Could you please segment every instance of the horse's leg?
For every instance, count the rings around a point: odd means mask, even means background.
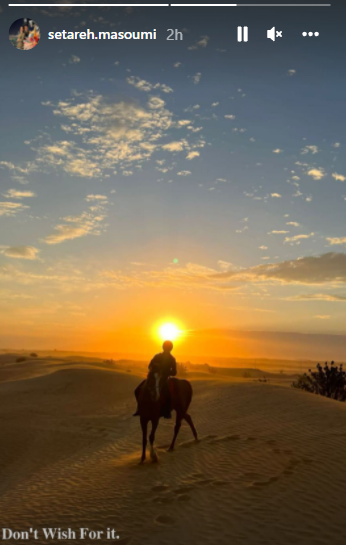
[[[191,416],[187,413],[186,413],[184,417],[184,418],[189,425],[192,431],[194,437],[197,442],[198,440],[198,436],[197,431],[192,420]]]
[[[155,433],[159,423],[158,419],[156,419],[152,421],[152,427],[151,432],[149,437],[150,445],[150,456],[153,462],[157,462],[158,460],[157,452],[156,451],[154,447]]]
[[[181,422],[182,418],[179,412],[177,412],[176,415],[176,421],[174,430],[174,434],[171,445],[170,446],[168,450],[169,452],[174,450],[174,448],[175,442],[181,426]]]
[[[141,391],[143,385],[145,381],[142,381],[136,388],[134,392],[135,397],[138,402],[139,395]]]
[[[146,454],[147,436],[147,429],[148,421],[144,418],[141,417],[140,423],[141,422],[142,434],[143,438],[142,441],[142,451],[141,462],[139,463],[143,464],[146,458]]]
[[[138,416],[139,414],[139,405],[140,399],[143,389],[144,385],[146,381],[144,379],[136,388],[134,392],[135,397],[137,402],[137,408],[133,416]]]

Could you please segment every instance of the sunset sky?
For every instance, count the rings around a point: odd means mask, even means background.
[[[275,357],[282,356],[318,358],[316,345],[333,354],[334,338],[308,336],[302,350],[299,334],[346,334],[346,208],[345,107],[346,85],[343,52],[337,48],[337,36],[331,42],[332,23],[327,16],[301,10],[299,21],[282,10],[275,17],[246,11],[246,17],[223,10],[164,9],[50,8],[23,13],[19,8],[3,8],[0,18],[2,28],[0,186],[0,347],[31,347],[150,354],[159,348],[159,340],[153,332],[157,323],[174,322],[186,333],[177,342],[177,354]],[[47,31],[86,30],[157,30],[157,41],[47,41]],[[11,46],[5,31],[17,17],[35,18],[41,29],[41,43],[32,51],[19,51]],[[236,24],[249,24],[249,44],[236,43]],[[183,42],[165,41],[167,27],[184,31]],[[274,25],[283,32],[283,40],[266,40],[266,30]],[[321,33],[320,38],[301,38],[308,23]],[[345,353],[346,342],[341,339],[336,357]],[[250,333],[251,344],[240,332],[267,332],[263,335]],[[283,332],[298,333],[281,344]]]

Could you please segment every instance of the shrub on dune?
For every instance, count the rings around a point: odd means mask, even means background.
[[[344,401],[346,400],[346,373],[343,369],[342,364],[336,366],[333,360],[329,365],[327,361],[322,368],[322,364],[317,364],[315,372],[309,369],[309,373],[305,373],[298,377],[297,381],[293,382],[292,386],[296,388],[327,397],[335,400]]]
[[[188,370],[187,365],[178,363],[177,366],[177,375],[180,376],[187,376],[188,374]]]

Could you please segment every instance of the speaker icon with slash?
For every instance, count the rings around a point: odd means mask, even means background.
[[[280,37],[280,38],[284,37],[282,35],[283,31],[276,31],[275,27],[271,28],[273,29],[267,30],[267,38],[272,40],[273,41]]]

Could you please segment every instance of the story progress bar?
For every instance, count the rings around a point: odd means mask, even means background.
[[[228,4],[224,3],[220,4],[148,4],[133,4],[129,3],[123,4],[100,4],[102,3],[94,4],[69,4],[65,3],[61,4],[44,4],[24,3],[26,4],[17,3],[15,4],[8,4],[9,7],[81,7],[331,7],[331,4],[255,4]]]

